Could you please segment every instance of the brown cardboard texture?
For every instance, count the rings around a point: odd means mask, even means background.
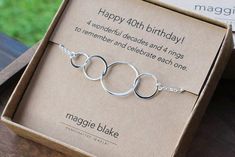
[[[92,1],[71,0],[64,1],[39,48],[30,63],[12,95],[2,116],[3,122],[20,135],[72,156],[82,155],[93,156],[156,156],[160,157],[181,156],[185,151],[194,131],[197,126],[227,62],[233,46],[231,28],[223,23],[160,3],[154,3],[132,0]],[[93,55],[97,54],[103,56],[109,64],[116,61],[123,61],[128,62],[136,66],[140,73],[147,72],[155,74],[161,83],[165,85],[183,88],[187,91],[181,94],[162,91],[154,98],[147,100],[139,99],[133,94],[123,97],[115,97],[105,92],[102,88],[99,81],[90,81],[85,78],[81,69],[77,69],[71,66],[69,58],[63,53],[57,44],[63,44],[67,48],[73,51],[81,51]],[[131,69],[126,66],[115,66],[108,74],[105,82],[109,88],[115,91],[124,91],[131,85],[135,75]],[[98,76],[104,67],[94,60],[87,70],[89,74]],[[144,92],[151,92],[153,85],[151,81],[147,79],[140,85]]]

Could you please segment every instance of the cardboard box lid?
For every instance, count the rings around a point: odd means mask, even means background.
[[[196,13],[198,13],[218,20],[232,25],[233,37],[234,40],[235,38],[235,14],[234,1],[232,0],[220,1],[222,0],[208,0],[210,1],[198,0],[191,1],[183,0],[155,0],[157,3],[157,1],[161,1],[164,3],[169,3],[170,5],[174,5],[178,7],[192,11]]]
[[[172,5],[198,13],[209,17],[212,18],[214,18],[221,21],[232,25],[232,31],[235,32],[235,14],[234,1],[232,0],[227,0],[223,1],[219,0],[207,0],[209,1],[199,0],[190,1],[184,0],[155,0],[156,2],[161,1],[165,3],[168,3]]]

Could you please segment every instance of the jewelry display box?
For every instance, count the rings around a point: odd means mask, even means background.
[[[98,1],[64,0],[52,22],[43,40],[26,69],[12,95],[1,117],[2,122],[17,134],[21,136],[34,141],[71,156],[97,156],[108,157],[133,156],[180,157],[184,155],[203,114],[230,57],[233,46],[231,26],[215,20],[159,2],[128,0],[102,0]],[[61,44],[72,52],[81,52],[91,55],[100,55],[110,64],[118,61],[134,65],[142,73],[153,73],[164,86],[183,88],[185,92],[179,93],[167,91],[161,91],[150,99],[140,99],[133,92],[125,97],[111,95],[103,89],[99,81],[91,81],[84,77],[83,70],[72,66],[69,58],[61,49]],[[124,91],[134,83],[135,75],[130,67],[117,65],[110,70],[105,78],[106,87],[114,91]],[[152,92],[155,85],[150,78],[141,79],[138,89],[141,94]],[[89,66],[88,73],[97,76],[102,71],[103,65],[92,61]]]

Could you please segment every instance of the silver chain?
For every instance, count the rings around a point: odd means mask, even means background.
[[[90,56],[87,54],[83,52],[75,52],[71,51],[66,48],[62,44],[58,44],[60,49],[70,58],[70,61],[73,67],[82,69],[84,74],[86,78],[93,81],[97,81],[99,80],[104,90],[110,94],[116,96],[124,96],[129,95],[129,94],[134,92],[135,95],[140,98],[145,99],[149,99],[155,96],[155,95],[161,91],[165,91],[177,93],[181,93],[185,91],[185,90],[181,88],[164,86],[160,83],[158,81],[157,77],[154,75],[150,73],[142,73],[140,74],[135,66],[127,62],[119,61],[114,62],[108,65],[107,62],[102,56],[98,55],[94,55]],[[126,91],[124,92],[114,92],[107,88],[104,82],[104,78],[107,77],[109,69],[116,65],[121,65],[119,64],[123,64],[128,66],[134,70],[136,76],[134,81],[130,88]],[[142,77],[149,77],[153,78],[155,82],[154,91],[151,95],[144,96],[139,93],[138,88],[139,85]],[[101,60],[104,66],[104,69],[102,73],[99,77],[94,78],[88,75],[87,70],[89,66],[92,61],[92,59],[97,59]],[[76,59],[81,56],[82,56],[86,58],[83,64],[76,64],[74,60],[75,59]]]

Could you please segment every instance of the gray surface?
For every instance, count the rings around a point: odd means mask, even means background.
[[[21,43],[4,35],[5,34],[0,33],[0,72],[3,69],[18,57],[24,52],[28,49],[28,47]]]

